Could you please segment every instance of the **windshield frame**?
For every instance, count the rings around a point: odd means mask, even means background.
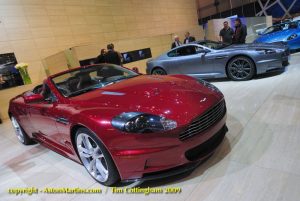
[[[202,46],[207,49],[216,51],[217,50],[221,50],[231,45],[232,44],[229,44],[221,42],[214,41],[208,40],[204,40],[206,41],[198,41],[197,44],[201,46]],[[221,46],[222,47],[217,49],[206,46],[207,43],[212,43],[218,45],[219,45]]]
[[[97,89],[104,88],[107,86],[135,77],[142,75],[130,69],[120,66],[112,64],[97,64],[95,65],[84,66],[65,71],[62,72],[51,76],[49,76],[49,79],[53,85],[60,95],[66,98],[69,98],[81,95],[86,93],[90,91],[93,91]],[[75,92],[83,91],[87,91],[86,92],[72,95],[72,93],[66,95],[60,90],[58,85],[56,85],[62,82],[55,82],[55,78],[66,75],[70,75],[71,73],[75,73],[77,70],[77,73],[88,72],[90,72],[86,69],[98,68],[96,67],[115,67],[123,71],[123,72],[128,73],[128,76],[124,77],[121,80],[120,78],[106,83],[104,86],[95,87],[100,84],[97,84],[81,89]],[[68,79],[71,77],[72,77],[71,75]]]

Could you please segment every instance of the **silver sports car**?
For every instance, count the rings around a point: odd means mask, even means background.
[[[255,75],[283,68],[288,65],[289,57],[290,53],[288,47],[284,44],[252,44],[230,45],[225,45],[227,44],[211,41],[200,41],[188,44],[175,48],[164,54],[154,59],[150,59],[147,63],[147,68],[146,70],[147,74],[165,75],[168,74],[185,74],[200,78],[213,78],[228,77],[233,80],[249,80]]]

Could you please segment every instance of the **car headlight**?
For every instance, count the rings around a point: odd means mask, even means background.
[[[197,79],[198,82],[208,88],[212,90],[213,91],[218,92],[216,93],[221,93],[221,92],[217,87],[210,83],[206,81],[201,79]]]
[[[276,53],[276,51],[271,49],[256,49],[256,51],[258,51],[262,53],[263,54],[272,54]]]
[[[293,35],[289,36],[287,40],[292,40],[298,37],[298,35],[296,34],[291,34]]]
[[[172,130],[177,127],[177,122],[169,119],[166,119],[165,117],[148,114],[137,112],[127,112],[119,115],[113,118],[112,123],[113,127],[114,127],[122,131],[129,133],[149,133]]]

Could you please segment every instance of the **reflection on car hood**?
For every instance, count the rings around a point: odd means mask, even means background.
[[[72,103],[87,109],[107,108],[116,112],[115,115],[126,112],[138,111],[158,115],[162,115],[168,118],[178,121],[178,123],[187,124],[194,118],[218,102],[223,98],[223,95],[215,92],[200,84],[195,79],[182,75],[172,76],[140,76],[123,81],[112,85],[71,98]]]
[[[286,41],[288,37],[295,33],[299,32],[299,29],[289,29],[291,30],[286,30],[272,33],[260,36],[260,37],[255,40],[255,42],[265,42],[269,43],[281,41]]]
[[[246,50],[253,49],[271,49],[285,49],[286,47],[287,46],[283,43],[272,44],[266,43],[251,43],[247,44],[235,44],[227,47],[221,50],[225,50],[227,51],[232,49],[233,50],[242,49]]]

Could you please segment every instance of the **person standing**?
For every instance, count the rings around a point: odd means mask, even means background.
[[[186,44],[196,41],[195,37],[191,36],[189,32],[187,32],[186,31],[185,36],[184,44]]]
[[[228,21],[225,21],[223,24],[224,28],[223,26],[223,29],[221,29],[219,34],[220,38],[220,41],[227,44],[232,44],[232,39],[234,34],[234,30],[228,25]]]
[[[176,47],[183,45],[182,44],[180,41],[179,37],[176,35],[174,37],[174,41],[171,46],[171,50],[172,49]]]
[[[108,50],[106,54],[105,55],[105,62],[108,63],[117,65],[121,65],[122,63],[121,54],[114,50],[114,45],[112,44],[108,44],[107,46],[107,50]]]
[[[117,51],[115,51],[114,44],[111,43],[113,50],[118,54],[121,61],[121,66],[123,64],[124,60],[124,59],[121,53]]]
[[[235,21],[235,32],[233,36],[233,43],[236,44],[245,44],[246,40],[247,32],[247,28],[246,26],[242,24],[241,19],[237,18]]]
[[[95,63],[96,64],[102,63],[106,63],[105,58],[106,53],[106,49],[101,49],[100,55],[96,58]]]

